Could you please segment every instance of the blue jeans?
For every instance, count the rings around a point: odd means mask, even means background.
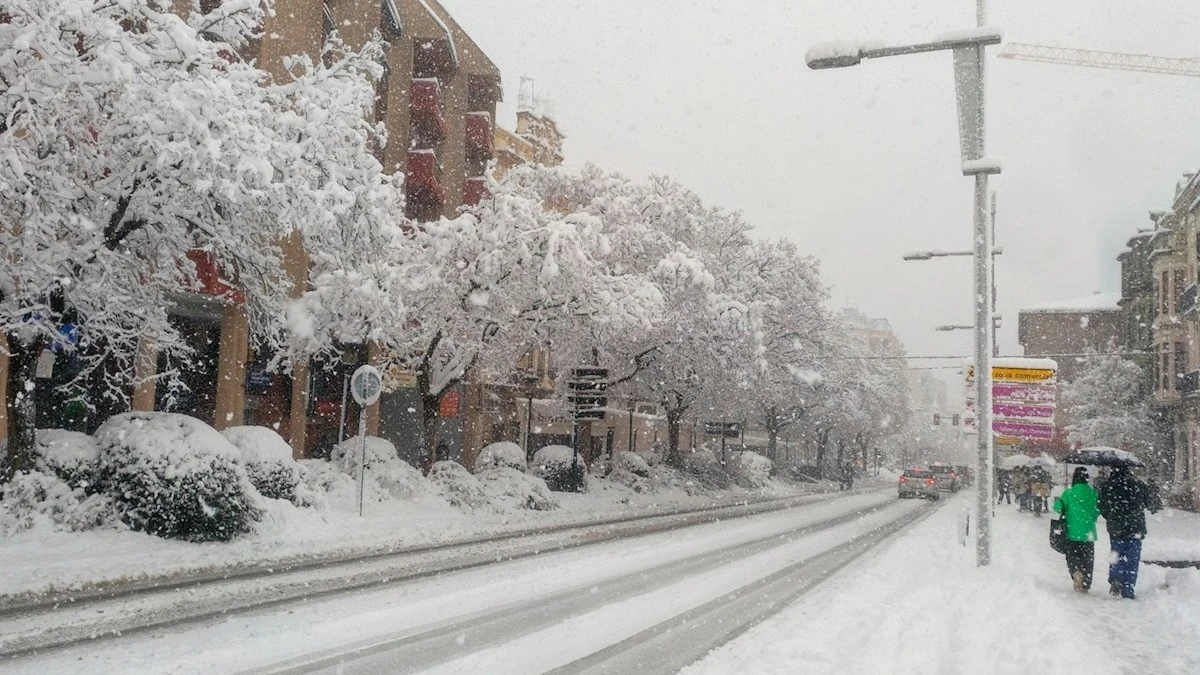
[[[1109,582],[1123,598],[1131,599],[1135,597],[1135,587],[1137,580],[1142,546],[1142,542],[1140,539],[1110,541],[1113,558],[1109,571]]]

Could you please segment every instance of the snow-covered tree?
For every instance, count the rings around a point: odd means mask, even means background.
[[[378,336],[384,361],[415,371],[420,392],[427,453],[432,453],[439,400],[444,392],[471,374],[506,376],[530,345],[544,342],[548,337],[577,335],[592,325],[602,325],[615,332],[646,326],[662,306],[662,297],[655,285],[642,276],[606,266],[603,259],[611,249],[607,224],[590,214],[551,209],[518,182],[493,183],[491,196],[453,218],[414,226],[389,248],[390,267],[378,275],[397,288],[403,287],[406,307],[402,323],[391,325]]]
[[[189,349],[167,320],[171,295],[201,290],[196,261],[216,260],[229,291],[222,299],[242,302],[259,341],[281,345],[280,321],[293,284],[281,266],[281,243],[291,237],[315,237],[399,203],[369,152],[373,130],[362,122],[374,95],[367,76],[378,70],[368,58],[346,57],[332,67],[294,62],[294,81],[276,82],[235,55],[254,36],[269,3],[259,0],[228,0],[204,15],[196,2],[186,16],[175,15],[170,0],[0,0],[0,257],[0,328],[11,356],[9,470],[26,468],[33,430],[33,397],[26,394],[39,353],[50,344],[75,352],[86,365],[82,376],[121,400],[136,378],[134,361],[143,343],[172,358],[188,359]],[[167,372],[158,383],[169,393],[179,383]],[[77,327],[78,341],[63,339],[66,324]]]
[[[1114,447],[1152,455],[1156,447],[1154,429],[1147,406],[1140,387],[1142,372],[1138,364],[1111,353],[1092,353],[1083,359],[1077,377],[1063,387],[1063,406],[1072,423],[1067,426],[1070,442],[1089,446],[1098,445]]]

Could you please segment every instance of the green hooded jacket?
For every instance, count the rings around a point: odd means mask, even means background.
[[[1100,514],[1097,493],[1091,486],[1085,483],[1073,485],[1067,489],[1055,500],[1053,508],[1058,513],[1063,514],[1065,509],[1066,528],[1067,538],[1071,541],[1083,542],[1097,540],[1096,522]]]

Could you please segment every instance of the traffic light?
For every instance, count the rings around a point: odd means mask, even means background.
[[[941,417],[940,413],[934,413],[933,416],[933,424],[936,426],[940,425],[941,421]]]
[[[952,425],[957,427],[960,423],[960,415],[955,413],[952,417]]]

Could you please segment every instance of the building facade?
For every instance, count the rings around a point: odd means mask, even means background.
[[[1072,382],[1076,377],[1083,355],[1093,351],[1102,352],[1112,349],[1124,349],[1126,318],[1120,305],[1121,293],[1098,293],[1085,297],[1036,305],[1021,309],[1018,314],[1018,338],[1026,357],[1052,358],[1058,365],[1056,378],[1060,385]],[[1074,421],[1064,407],[1059,404],[1054,417],[1054,437],[1049,440],[1027,440],[1021,443],[1027,450],[1064,454],[1070,447],[1066,428]]]
[[[406,173],[407,216],[420,222],[456,214],[462,205],[477,203],[486,193],[484,174],[493,154],[495,108],[501,94],[500,71],[436,0],[276,0],[273,13],[264,18],[263,38],[248,46],[242,56],[276,79],[287,79],[286,59],[300,55],[322,60],[322,46],[335,31],[351,48],[361,48],[377,31],[385,41],[385,73],[377,85],[377,98],[371,116],[387,129],[388,143],[376,152],[385,171]],[[331,362],[294,364],[290,373],[273,373],[266,367],[272,356],[251,349],[250,330],[239,293],[221,281],[220,262],[197,250],[188,256],[196,267],[203,292],[172,298],[171,321],[196,351],[192,364],[166,363],[146,341],[136,364],[140,385],[130,392],[132,410],[167,410],[193,415],[219,429],[245,424],[271,426],[289,441],[297,457],[325,455],[337,440],[342,426],[354,429],[357,413],[352,405],[341,415],[346,375],[374,356],[370,345],[342,345],[342,357]],[[408,427],[420,428],[419,421],[406,420],[409,394],[402,379],[379,404],[366,411],[369,431],[408,447]],[[280,242],[295,297],[308,286],[309,257],[303,241],[298,237]],[[155,386],[155,372],[179,367],[188,391],[171,397]],[[108,404],[79,424],[79,430],[89,431],[120,408]],[[399,414],[381,428],[380,407]],[[174,0],[177,12],[190,12],[191,0]],[[461,424],[447,423],[446,434],[461,433]],[[212,10],[216,3],[202,0],[201,10]],[[39,382],[38,393],[54,389]],[[0,372],[0,384],[7,381],[6,373]],[[8,426],[0,423],[0,439]]]

